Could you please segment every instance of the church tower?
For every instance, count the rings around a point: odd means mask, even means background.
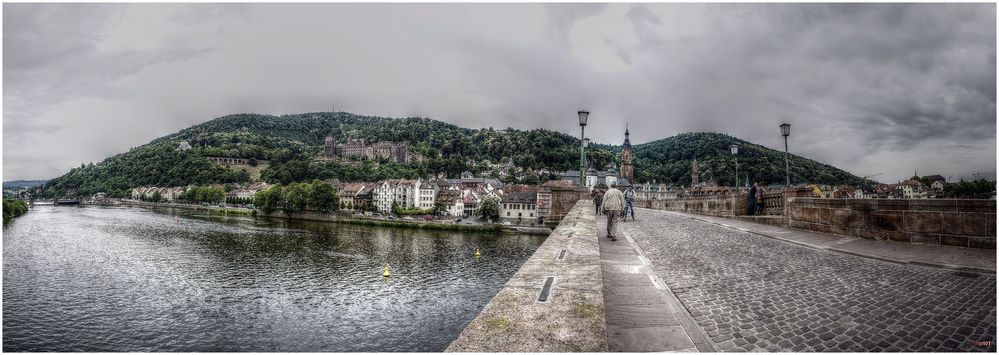
[[[622,164],[620,170],[620,176],[625,179],[627,179],[630,183],[634,184],[633,167],[633,155],[629,137],[629,131],[627,125],[626,126],[625,139],[623,145],[623,149],[621,155]]]
[[[696,158],[694,158],[691,167],[691,186],[695,185],[699,183],[699,169],[698,164]]]

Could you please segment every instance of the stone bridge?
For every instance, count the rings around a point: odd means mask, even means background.
[[[462,352],[671,351],[985,351],[996,352],[996,291],[994,250],[953,247],[930,243],[908,243],[831,234],[757,223],[737,218],[642,208],[637,209],[637,221],[629,220],[618,225],[618,242],[605,238],[606,217],[594,215],[592,203],[582,198],[564,217],[546,241],[446,350]],[[804,208],[833,210],[802,213],[848,219],[855,230],[872,230],[840,210],[872,211],[850,205],[823,205],[811,200],[791,199],[784,202]],[[907,213],[937,213],[940,218],[953,220],[958,205],[943,203],[931,212],[924,205],[901,212],[902,233],[914,232],[905,222]],[[986,220],[957,229],[958,233],[995,233]],[[724,209],[724,202],[688,202],[684,208],[711,203]],[[995,216],[993,207],[982,206],[981,214]],[[793,223],[813,217],[792,215],[787,218]],[[886,204],[875,209],[892,215]],[[825,224],[833,226],[840,222],[832,218]]]

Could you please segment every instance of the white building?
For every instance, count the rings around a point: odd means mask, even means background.
[[[438,191],[438,185],[431,182],[424,182],[418,181],[418,186],[416,196],[417,207],[423,209],[432,209],[435,204]]]
[[[506,221],[516,224],[532,225],[537,223],[538,212],[537,209],[537,192],[512,192],[505,195],[500,202],[500,219]]]
[[[387,180],[383,180],[378,182],[372,192],[372,202],[380,212],[391,212],[393,203],[396,201],[395,197],[397,192],[397,187],[401,180],[397,179],[391,179]]]

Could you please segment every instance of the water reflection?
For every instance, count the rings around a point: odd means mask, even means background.
[[[62,207],[41,206],[4,227],[3,317],[4,351],[442,351],[543,241],[543,236],[470,234],[308,222],[210,216],[170,209],[154,212],[137,208]],[[392,277],[386,281],[381,275],[385,263],[392,267]],[[483,258],[473,258],[476,246],[482,249]]]

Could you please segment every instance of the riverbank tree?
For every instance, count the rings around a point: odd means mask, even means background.
[[[5,223],[10,220],[14,218],[25,214],[29,210],[25,202],[21,200],[4,197],[3,200],[3,220]]]
[[[476,215],[484,219],[494,221],[498,220],[499,216],[499,198],[492,196],[488,196],[483,198],[478,207],[476,211]]]
[[[253,200],[255,207],[266,213],[281,210],[287,213],[309,210],[324,212],[333,212],[338,210],[340,206],[339,198],[335,187],[327,183],[315,179],[310,183],[292,183],[286,186],[275,184],[270,188],[256,193]]]

